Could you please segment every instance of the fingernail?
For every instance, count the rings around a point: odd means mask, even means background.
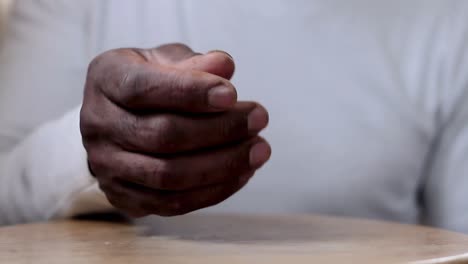
[[[236,91],[232,88],[225,86],[218,86],[211,89],[208,94],[208,102],[212,107],[219,108],[227,108],[231,107],[235,104],[237,100],[237,96]]]
[[[259,106],[258,106],[251,112],[250,113],[248,117],[248,128],[250,132],[252,132],[256,133],[263,129],[267,126],[269,119],[268,113],[267,112],[263,107]]]
[[[228,53],[224,51],[220,50],[211,50],[213,51],[209,51],[208,54],[213,53],[222,53],[226,55],[232,60],[234,60],[234,58]]]
[[[270,157],[271,153],[271,149],[269,145],[264,142],[263,142],[255,144],[251,149],[250,152],[250,166],[254,168],[259,167],[265,163]]]

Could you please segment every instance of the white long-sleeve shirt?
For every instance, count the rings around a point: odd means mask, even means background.
[[[270,111],[270,126],[264,134],[274,148],[272,159],[243,190],[227,201],[208,210],[238,212],[282,212],[318,213],[376,218],[412,223],[425,223],[468,233],[468,1],[460,0],[378,0],[237,0],[144,0],[136,1],[114,0],[16,0],[0,59],[0,223],[12,223],[61,217],[109,209],[109,205],[88,169],[79,131],[79,110],[87,64],[96,55],[105,50],[122,47],[150,47],[171,42],[184,42],[200,52],[222,48],[234,56],[238,67],[234,81],[241,99],[258,100]]]

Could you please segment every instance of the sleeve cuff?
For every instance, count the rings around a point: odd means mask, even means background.
[[[82,143],[81,133],[79,128],[80,112],[81,107],[77,107],[65,115],[59,122],[59,128],[64,129],[60,135],[69,135],[64,137],[68,142],[68,158],[70,160],[66,163],[68,167],[63,169],[70,172],[65,175],[71,182],[65,186],[66,193],[57,205],[48,218],[66,218],[78,215],[114,211],[113,207],[108,201],[105,195],[99,187],[97,181],[91,173],[89,169],[86,151]]]

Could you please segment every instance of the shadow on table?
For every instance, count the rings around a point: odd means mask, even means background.
[[[319,224],[315,223],[313,218],[300,218],[256,216],[220,215],[189,215],[178,217],[169,218],[155,217],[148,217],[135,221],[136,225],[143,226],[140,233],[141,236],[173,237],[177,239],[197,241],[216,242],[241,242],[245,243],[252,242],[269,242],[280,241],[285,242],[322,241],[334,238],[330,231],[319,230],[315,227],[324,227],[323,223]]]
[[[117,213],[113,212],[107,212],[109,213],[103,212],[105,213],[87,214],[76,216],[72,219],[79,221],[84,221],[103,222],[114,223],[131,224],[134,222],[131,218],[127,217],[122,214]]]

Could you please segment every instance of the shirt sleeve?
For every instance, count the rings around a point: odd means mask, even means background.
[[[431,157],[428,163],[428,173],[424,184],[423,197],[425,212],[424,218],[428,224],[461,232],[468,233],[468,3],[464,1],[451,1],[453,5],[445,29],[445,34],[441,35],[441,40],[444,44],[445,56],[441,61],[442,65],[440,73],[440,89],[441,99],[439,103],[439,133],[435,140]]]
[[[0,53],[0,224],[7,224],[66,217],[83,213],[99,212],[112,209],[88,169],[86,153],[82,144],[79,128],[79,111],[89,54],[87,39],[88,30],[86,19],[88,1],[68,1],[16,0],[12,8],[6,35],[3,41]]]

